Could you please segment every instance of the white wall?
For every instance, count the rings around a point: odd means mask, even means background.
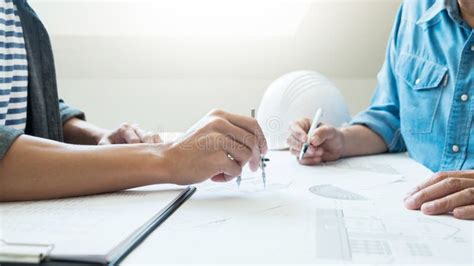
[[[105,127],[113,127],[124,121],[136,122],[151,130],[183,131],[211,108],[217,107],[244,114],[248,113],[251,108],[257,106],[266,87],[277,77],[292,70],[306,69],[317,70],[331,78],[342,91],[352,113],[362,110],[367,104],[376,84],[375,77],[382,63],[386,45],[394,16],[400,1],[396,0],[321,0],[317,1],[283,0],[159,0],[155,1],[71,0],[39,0],[30,2],[50,31],[54,49],[61,96],[68,102],[79,107],[87,112],[89,120]]]

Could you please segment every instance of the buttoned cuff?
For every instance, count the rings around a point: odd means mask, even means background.
[[[0,160],[2,160],[15,140],[21,135],[25,133],[24,132],[10,127],[4,126],[0,126]]]
[[[405,152],[406,148],[401,132],[400,126],[398,121],[392,121],[381,111],[375,111],[369,110],[358,115],[349,123],[352,125],[362,125],[367,127],[380,136],[385,142],[389,152],[393,153],[400,152]]]

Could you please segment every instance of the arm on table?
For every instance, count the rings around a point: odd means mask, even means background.
[[[388,151],[388,148],[384,140],[376,133],[372,130],[367,127],[360,125],[355,125],[348,127],[341,130],[343,137],[344,148],[342,153],[342,157],[347,157],[363,155],[368,155],[384,153]]]
[[[0,201],[31,200],[76,196],[116,191],[150,184],[169,183],[184,185],[202,182],[210,178],[215,181],[229,181],[241,174],[242,167],[248,163],[253,170],[257,169],[261,154],[265,154],[267,150],[265,138],[256,120],[252,118],[233,114],[218,110],[214,110],[208,114],[180,139],[164,144],[102,145],[98,146],[84,145],[73,145],[22,135],[15,139],[0,162]]]
[[[158,183],[165,183],[170,182],[165,160],[160,154],[164,147],[163,145],[152,145],[146,144],[132,145],[83,146],[66,144],[34,137],[23,135],[16,139],[4,158],[0,162],[0,201],[32,200],[84,195],[116,191],[134,187]]]

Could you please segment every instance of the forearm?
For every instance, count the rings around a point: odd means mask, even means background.
[[[85,195],[117,191],[129,188],[152,184],[169,182],[165,159],[162,155],[165,145],[149,145],[145,144],[133,145],[83,146],[65,144],[23,135],[14,142],[4,159],[0,161],[0,201],[33,200]]]
[[[85,121],[76,118],[72,118],[64,124],[63,128],[64,132],[64,139],[66,143],[86,145],[97,145],[99,141],[104,135],[108,133],[108,130],[103,129]]]
[[[388,149],[385,143],[381,137],[373,131],[367,127],[360,125],[356,125],[341,129],[342,130],[344,146],[343,153],[342,157],[347,157],[363,155],[367,155],[383,153],[387,151]]]

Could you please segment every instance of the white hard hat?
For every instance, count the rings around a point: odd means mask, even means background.
[[[258,110],[257,119],[267,139],[269,149],[273,150],[288,149],[287,140],[290,134],[289,129],[290,124],[295,121],[302,118],[313,118],[317,109],[322,107],[323,111],[322,123],[329,124],[337,127],[349,122],[351,118],[343,97],[338,89],[325,77],[319,73],[312,71],[296,71],[284,75],[273,82],[266,91],[261,102]]]

